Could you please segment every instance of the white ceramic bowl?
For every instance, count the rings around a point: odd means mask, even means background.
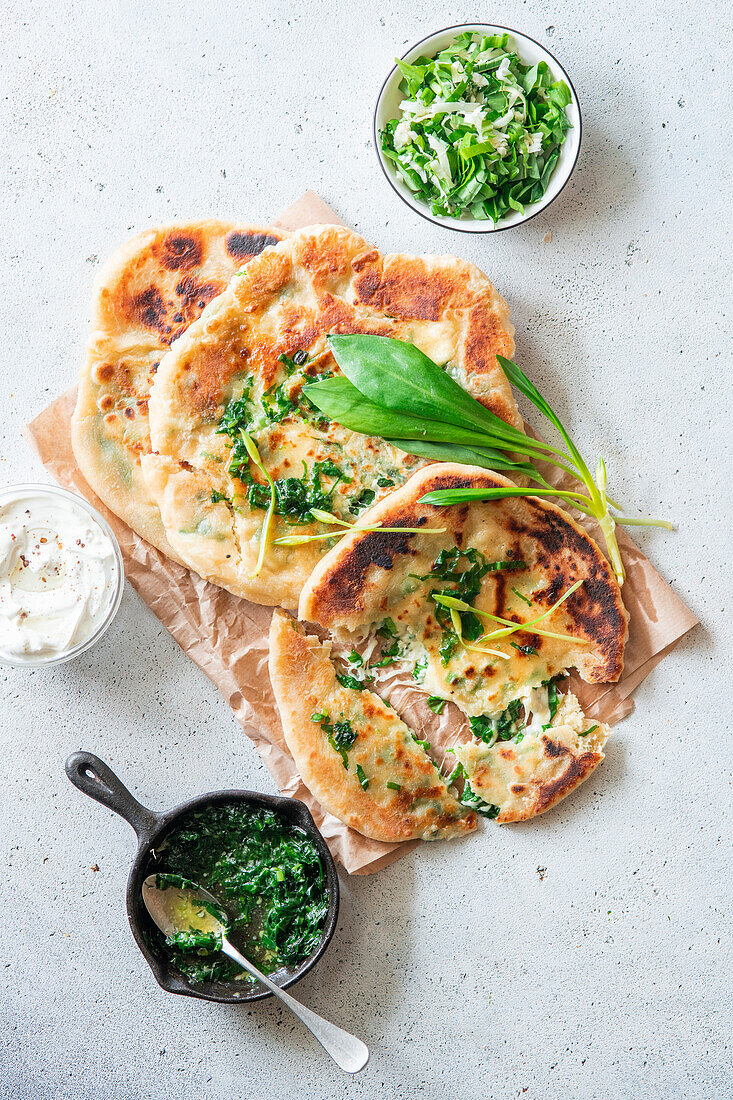
[[[55,485],[39,484],[21,484],[0,489],[0,508],[16,499],[28,496],[44,496],[69,502],[88,515],[107,537],[111,543],[114,559],[112,584],[104,611],[90,635],[72,647],[60,653],[21,657],[4,653],[0,645],[0,665],[8,665],[21,668],[36,668],[62,664],[79,656],[93,646],[107,630],[119,610],[124,588],[124,571],[121,551],[113,531],[102,515],[82,497]]]
[[[420,56],[434,56],[449,45],[460,33],[469,32],[487,35],[508,33],[516,45],[517,52],[523,63],[532,65],[540,61],[546,62],[555,78],[564,80],[571,92],[571,100],[565,109],[572,128],[568,130],[546,192],[540,200],[525,207],[524,214],[512,210],[495,225],[491,220],[477,220],[468,215],[455,218],[432,214],[429,207],[411,191],[398,175],[392,162],[382,154],[379,134],[388,121],[399,116],[399,104],[403,97],[399,87],[402,75],[396,65],[387,77],[380,92],[374,113],[373,132],[375,146],[381,167],[389,183],[403,201],[417,213],[431,222],[449,229],[471,233],[484,233],[500,231],[524,223],[548,207],[561,192],[570,177],[577,161],[581,145],[582,122],[577,96],[568,74],[552,54],[532,38],[506,27],[496,25],[467,23],[448,27],[423,39],[408,50],[401,59],[410,62]]]

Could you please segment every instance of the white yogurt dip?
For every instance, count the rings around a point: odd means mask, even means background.
[[[120,583],[119,549],[82,503],[63,491],[22,487],[0,494],[0,655],[15,663],[37,664],[58,658],[88,641],[111,616],[119,595]]]

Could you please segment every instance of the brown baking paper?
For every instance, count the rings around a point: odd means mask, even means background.
[[[261,756],[281,792],[305,801],[335,858],[351,873],[373,873],[416,846],[416,842],[388,844],[367,839],[325,811],[305,787],[286,745],[268,675],[268,635],[272,609],[251,604],[198,577],[151,547],[101,502],[81,474],[71,449],[70,420],[75,402],[75,390],[71,390],[52,403],[24,431],[44,466],[60,484],[83,495],[107,518],[120,543],[127,579],[184,650],[216,685]],[[631,620],[623,677],[617,685],[586,685],[574,675],[570,680],[588,715],[613,724],[634,708],[629,695],[697,620],[623,532],[618,537],[627,571],[623,594]],[[449,703],[440,719],[433,715],[409,678],[384,672],[378,685],[390,702],[420,736],[428,735],[436,752],[443,753],[466,734],[465,723],[456,722],[457,711]],[[317,223],[343,224],[317,195],[309,191],[273,223],[286,230]]]

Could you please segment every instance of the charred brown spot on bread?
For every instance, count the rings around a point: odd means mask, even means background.
[[[371,269],[355,280],[356,295],[358,300],[391,316],[399,319],[438,321],[456,291],[457,277],[454,273],[441,272],[429,267],[418,257],[400,257],[397,261],[388,265],[375,283],[374,275],[378,273]]]
[[[111,381],[115,374],[115,369],[113,365],[109,363],[104,363],[96,368],[96,377],[98,381],[103,383]]]
[[[378,249],[373,248],[356,256],[352,261],[352,267],[354,271],[361,272],[366,267],[379,261],[380,255]]]
[[[236,348],[216,345],[202,347],[198,352],[195,375],[190,375],[186,395],[191,407],[206,418],[217,417],[221,414],[222,395],[234,376],[242,372],[243,367]]]
[[[509,359],[513,352],[513,342],[505,330],[500,317],[488,304],[476,305],[471,311],[465,349],[466,359],[470,375],[491,372],[498,368],[496,357],[498,353]]]
[[[393,532],[371,532],[355,543],[348,554],[335,563],[327,579],[313,592],[312,597],[322,612],[322,618],[326,620],[341,613],[352,613],[360,608],[367,574],[374,567],[391,570],[397,557],[410,554],[410,541],[414,536]]]
[[[176,286],[175,292],[182,300],[181,305],[188,310],[194,305],[198,310],[202,310],[208,302],[221,293],[225,288],[225,283],[214,281],[204,282],[198,279],[193,275],[183,276]]]
[[[548,808],[571,791],[590,774],[603,757],[600,753],[588,752],[578,757],[573,756],[569,759],[566,767],[562,774],[553,780],[537,785],[537,790],[533,812],[539,813]]]
[[[626,620],[620,595],[609,565],[601,556],[587,534],[550,506],[539,501],[525,498],[522,511],[530,517],[525,521],[519,518],[512,502],[506,502],[503,519],[507,529],[517,536],[514,553],[521,560],[525,560],[531,549],[532,567],[547,578],[546,583],[533,594],[533,601],[546,609],[557,601],[579,578],[584,583],[563,605],[563,612],[570,621],[569,633],[593,642],[593,649],[584,668],[584,677],[591,682],[618,680],[623,667],[623,648],[626,626]],[[542,643],[529,643],[540,649]]]
[[[110,394],[103,394],[99,400],[99,407],[102,412],[108,412],[114,407],[114,400]]]
[[[456,818],[454,814],[446,813],[436,814],[432,819],[432,824],[438,829],[458,828],[462,831],[468,832],[475,828],[477,819],[475,812],[471,811],[465,818]]]
[[[188,270],[201,264],[203,252],[203,240],[200,233],[182,234],[173,232],[167,234],[159,245],[154,245],[152,250],[164,267],[171,271]]]
[[[570,755],[570,749],[565,745],[560,742],[554,740],[546,734],[542,734],[541,740],[544,746],[544,752],[547,757],[553,759],[563,756]]]
[[[153,284],[132,298],[132,309],[134,317],[145,326],[163,336],[168,335],[171,331],[171,327],[167,322],[167,308],[159,289]]]
[[[245,261],[259,254],[267,247],[278,243],[282,238],[273,234],[257,232],[247,232],[235,231],[228,234],[226,238],[226,251],[232,258]]]

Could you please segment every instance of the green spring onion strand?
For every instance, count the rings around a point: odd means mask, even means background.
[[[476,608],[465,602],[445,594],[435,593],[432,598],[437,603],[449,609],[452,623],[454,614],[458,616],[459,611],[468,612],[510,628],[505,631],[496,631],[482,637],[504,637],[516,631],[525,631],[555,639],[576,641],[580,644],[587,644],[587,640],[565,634],[549,631],[542,628],[535,629],[535,625],[550,615],[583,581],[580,580],[570,589],[549,609],[536,619],[523,623],[517,623]]]
[[[256,568],[250,576],[254,579],[260,572],[263,564],[268,542],[270,528],[276,504],[276,491],[274,481],[263,464],[255,442],[247,432],[241,429],[241,437],[244,443],[250,460],[265,478],[270,490],[270,498],[260,535],[258,558]]]
[[[318,521],[357,532],[374,532],[420,534],[442,534],[446,532],[446,528],[433,528],[421,527],[417,528],[399,527],[384,527],[380,524],[368,526],[350,523],[319,509],[311,509],[311,515]],[[321,541],[340,536],[342,531],[332,531],[313,535],[299,535],[283,536],[274,540],[273,545],[288,546],[295,546],[317,541]]]

